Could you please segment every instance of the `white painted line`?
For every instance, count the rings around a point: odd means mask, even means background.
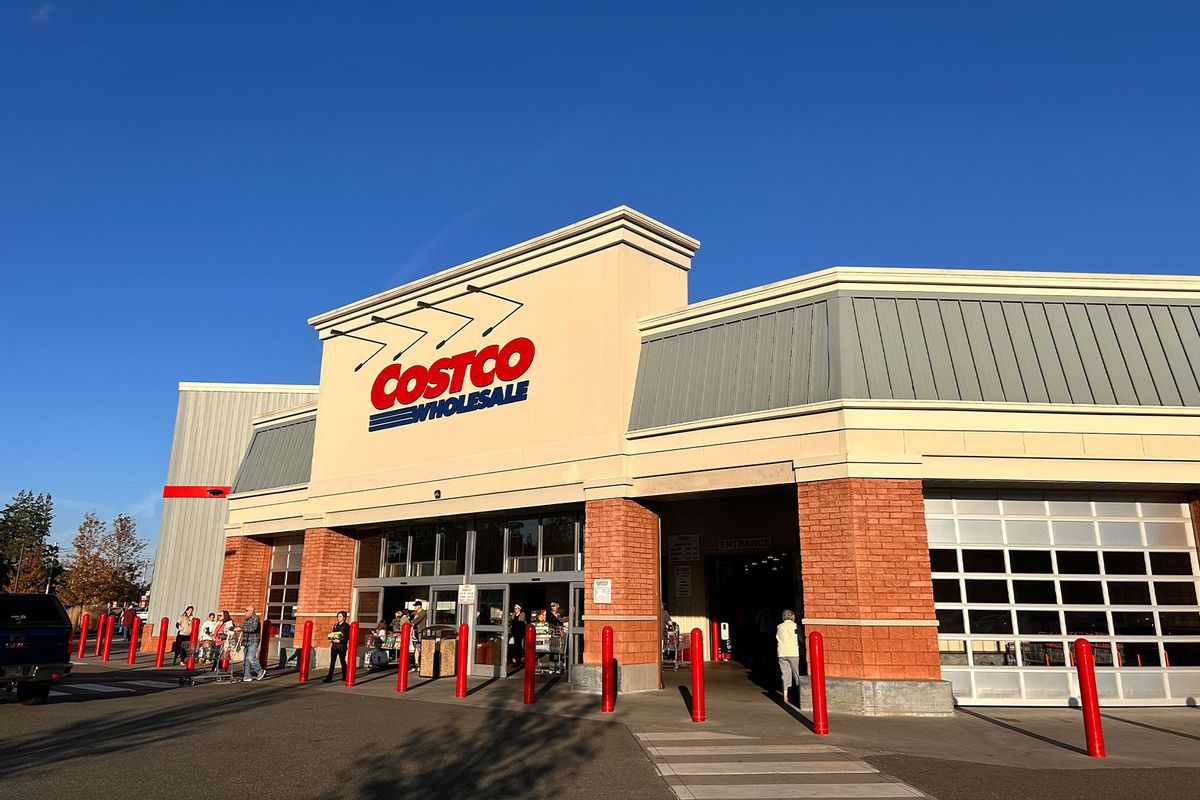
[[[109,685],[89,683],[83,683],[79,684],[68,684],[60,685],[62,689],[73,690],[79,690],[104,693],[131,693],[135,691],[134,689]]]
[[[676,786],[672,787],[679,798],[686,800],[754,800],[841,799],[897,798],[926,797],[922,793],[904,784],[873,783],[869,784],[777,784],[708,785]]]
[[[683,762],[671,761],[656,766],[662,775],[731,775],[754,774],[814,774],[876,773],[876,769],[865,763],[847,760],[835,761],[774,761],[752,762]]]
[[[757,755],[780,754],[819,753],[841,752],[838,748],[828,745],[697,745],[695,746],[652,746],[654,753],[661,756],[728,755]]]
[[[164,688],[175,687],[179,686],[178,682],[171,682],[147,680],[128,680],[121,683],[150,688]]]
[[[55,690],[51,690],[49,694],[50,697],[56,697],[71,696],[70,693]]]
[[[688,741],[711,740],[747,740],[755,737],[707,732],[668,732],[666,733],[641,733],[635,734],[639,739],[650,742],[659,741]]]

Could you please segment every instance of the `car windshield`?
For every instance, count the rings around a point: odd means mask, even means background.
[[[25,625],[68,624],[68,620],[59,602],[52,595],[8,595],[0,594],[0,625],[12,626]]]

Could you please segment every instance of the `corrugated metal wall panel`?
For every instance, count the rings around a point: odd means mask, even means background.
[[[313,392],[276,391],[196,390],[181,388],[166,483],[170,485],[231,485],[251,437],[251,419],[258,415],[312,402],[316,399],[315,386]],[[199,613],[216,609],[224,549],[224,527],[227,516],[227,500],[164,498],[153,574],[149,618],[154,624],[164,614],[173,620],[188,605],[194,605]]]
[[[251,442],[233,483],[233,493],[238,493],[305,483],[310,479],[316,416],[304,418],[260,428],[254,432]]]
[[[630,428],[639,429],[845,398],[1131,405],[1200,406],[1200,306],[1175,302],[1063,297],[1029,298],[881,295],[835,293],[797,303],[760,310],[644,339]]]

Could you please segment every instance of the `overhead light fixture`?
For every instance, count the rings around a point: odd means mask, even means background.
[[[410,326],[395,322],[390,319],[384,318],[374,314],[370,318],[373,323],[387,324],[420,334],[411,342],[397,353],[391,361],[396,361],[428,334],[427,331]]]
[[[467,315],[452,311],[424,301],[417,301],[417,308],[435,310],[467,320],[455,330],[436,345],[434,349],[439,349],[471,323],[476,318]]]
[[[467,286],[468,291],[485,295],[509,303],[514,304],[515,307],[497,321],[483,331],[482,336],[486,336],[493,332],[496,328],[523,307],[524,303],[494,293],[486,290],[480,287],[469,284]]]

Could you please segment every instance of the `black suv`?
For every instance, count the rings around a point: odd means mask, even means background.
[[[43,594],[16,594],[0,593],[0,686],[9,691],[15,686],[18,700],[27,705],[40,704],[47,699],[54,681],[66,676],[71,668],[69,648],[71,624],[62,603],[55,596]]]

